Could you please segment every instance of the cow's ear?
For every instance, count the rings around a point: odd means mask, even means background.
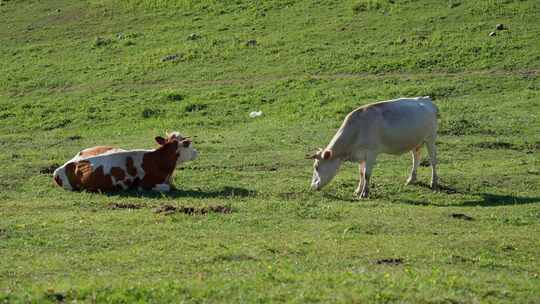
[[[332,150],[325,150],[322,154],[322,159],[327,160],[331,159],[333,155],[333,154]]]
[[[155,137],[155,141],[160,145],[165,145],[166,141],[166,139],[160,136],[156,136],[158,137]]]

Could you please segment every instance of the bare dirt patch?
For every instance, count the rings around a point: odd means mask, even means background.
[[[383,258],[385,259],[380,259],[376,261],[376,264],[381,265],[392,265],[392,266],[404,264],[402,263],[404,262],[402,258]]]
[[[42,174],[52,174],[60,165],[57,163],[53,163],[53,164],[40,168],[39,173]]]
[[[216,256],[213,260],[215,262],[233,262],[252,261],[257,261],[258,259],[254,257],[248,255],[242,254],[234,254],[230,255],[220,255]]]
[[[218,213],[227,214],[232,213],[232,208],[228,206],[221,205],[201,207],[177,206],[167,205],[163,205],[154,209],[154,213],[161,213],[165,215],[169,215],[177,213],[181,213],[189,215],[206,215],[210,213]]]
[[[133,203],[113,203],[108,205],[108,208],[113,210],[126,209],[141,209],[142,207],[142,205]]]
[[[474,219],[474,218],[465,214],[461,213],[453,213],[450,215],[452,218],[459,219],[469,221],[473,221]]]
[[[519,150],[516,146],[510,143],[506,142],[481,142],[473,144],[471,146],[484,149],[502,149],[515,150]]]

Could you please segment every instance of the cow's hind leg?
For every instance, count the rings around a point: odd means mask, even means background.
[[[359,164],[359,183],[357,188],[354,193],[357,197],[358,196],[360,195],[363,188],[365,182],[364,178],[365,172],[365,161],[361,161]]]
[[[376,162],[376,157],[377,155],[373,153],[369,153],[366,155],[365,166],[365,167],[363,171],[363,186],[361,192],[359,196],[361,198],[367,198],[369,195],[369,185],[371,174]]]
[[[413,184],[416,182],[417,176],[417,169],[420,163],[421,157],[421,145],[411,150],[412,160],[412,167],[410,175],[407,180],[406,184],[408,185]]]
[[[436,170],[437,164],[437,154],[435,142],[435,137],[434,137],[432,138],[431,138],[426,141],[426,145],[428,152],[430,160],[431,168],[432,168],[431,181],[431,187],[434,191],[438,189],[438,178]]]

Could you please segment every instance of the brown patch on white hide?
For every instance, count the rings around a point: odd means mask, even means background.
[[[118,183],[118,181],[122,181],[125,179],[126,175],[123,169],[119,167],[112,167],[111,170],[111,174],[115,179]]]
[[[140,182],[139,186],[146,190],[150,190],[154,187],[159,184],[167,183],[176,166],[178,141],[174,140],[163,145],[154,151],[150,152],[144,154],[142,163],[142,167],[145,173],[144,177]]]
[[[60,187],[64,186],[63,185],[63,183],[61,177],[59,175],[55,175],[57,176],[54,176],[54,180],[57,186],[58,185]]]
[[[79,156],[85,158],[99,155],[104,153],[108,151],[117,149],[117,148],[109,146],[97,146],[91,148],[85,149],[79,152]]]
[[[137,174],[137,169],[134,165],[134,162],[132,157],[128,156],[126,159],[126,169],[127,173],[131,176],[136,176]]]

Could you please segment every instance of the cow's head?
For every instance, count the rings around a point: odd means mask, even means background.
[[[173,142],[177,142],[177,148],[176,152],[179,156],[177,159],[176,165],[179,165],[184,162],[191,161],[197,158],[199,152],[195,149],[193,147],[192,141],[188,137],[184,137],[177,132],[173,132],[171,133],[167,133],[166,138],[160,137],[162,136],[157,136],[155,139],[158,144],[162,146]]]
[[[339,158],[335,157],[333,151],[329,149],[324,150],[321,149],[307,158],[313,159],[314,163],[313,168],[314,168],[311,185],[311,190],[319,190],[330,182],[335,176],[342,162]]]

